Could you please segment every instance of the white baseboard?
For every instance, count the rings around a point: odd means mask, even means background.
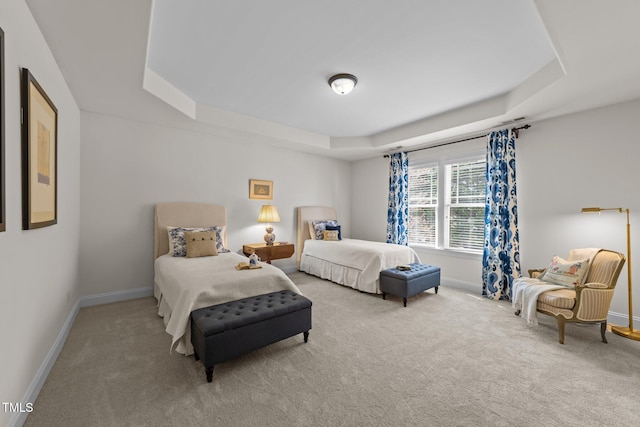
[[[140,288],[122,291],[118,291],[81,297],[79,300],[79,304],[80,308],[111,303],[144,297],[153,296],[153,287],[147,287],[143,288]]]
[[[622,326],[627,327],[629,326],[629,315],[609,311],[607,322],[610,324]],[[634,325],[634,330],[639,328],[635,325],[640,325],[640,318],[634,315],[633,319]]]
[[[28,403],[26,402],[34,403],[51,370],[54,365],[61,350],[66,340],[80,307],[78,300],[74,305],[64,324],[41,365],[28,388],[21,402]],[[16,412],[9,422],[9,426],[21,427],[24,424],[28,416],[28,412]]]
[[[480,296],[482,289],[477,283],[468,282],[454,279],[450,279],[442,276],[441,281],[441,285],[448,286],[476,294]]]

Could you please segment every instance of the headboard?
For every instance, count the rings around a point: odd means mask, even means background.
[[[304,206],[297,208],[297,232],[296,257],[297,267],[299,270],[301,257],[303,250],[305,240],[310,239],[308,223],[309,221],[318,220],[322,220],[337,219],[336,209],[331,207],[319,206]]]
[[[168,239],[167,226],[194,227],[224,226],[222,235],[224,246],[227,247],[227,229],[226,231],[227,220],[226,207],[219,205],[214,205],[201,203],[181,202],[169,202],[156,204],[155,210],[154,255],[154,259],[169,252],[169,243]]]

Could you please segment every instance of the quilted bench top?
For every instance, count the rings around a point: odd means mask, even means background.
[[[205,336],[217,334],[231,329],[235,329],[265,320],[308,308],[312,305],[311,301],[305,297],[289,290],[283,290],[232,301],[196,310],[191,313],[191,320],[201,333]]]
[[[399,270],[395,268],[384,270],[379,274],[382,276],[388,276],[408,280],[438,272],[440,272],[440,267],[435,266],[426,264],[417,263],[413,263],[408,265],[412,268],[409,270]]]

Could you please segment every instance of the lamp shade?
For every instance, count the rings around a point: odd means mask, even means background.
[[[335,93],[341,95],[345,95],[351,92],[354,88],[357,83],[357,79],[354,75],[350,74],[346,74],[337,74],[331,77],[328,82],[332,89]]]
[[[269,223],[280,222],[280,218],[277,210],[275,206],[271,205],[262,205],[258,220],[259,223]]]

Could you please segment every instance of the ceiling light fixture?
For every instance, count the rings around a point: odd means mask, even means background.
[[[350,93],[358,82],[358,80],[355,76],[351,74],[341,73],[342,74],[337,74],[329,78],[328,82],[334,92],[340,95],[345,95]]]

